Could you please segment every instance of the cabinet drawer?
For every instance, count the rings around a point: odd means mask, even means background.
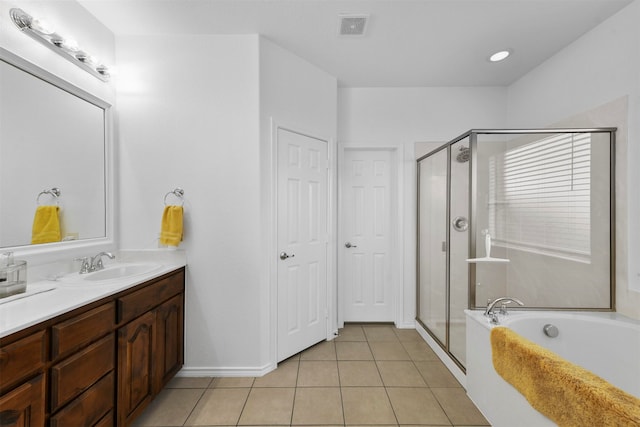
[[[107,413],[113,409],[114,387],[114,374],[111,372],[56,414],[50,418],[50,427],[57,427],[82,426],[92,426],[99,422]]]
[[[118,299],[118,322],[128,321],[148,311],[173,296],[183,291],[184,287],[184,270],[180,272],[160,280],[144,288]]]
[[[4,390],[43,368],[47,359],[46,356],[46,332],[42,330],[8,345],[0,347],[0,389]]]
[[[107,373],[113,369],[115,364],[115,336],[113,333],[59,363],[51,368],[51,411],[54,412],[60,407],[88,388]]]
[[[52,359],[54,360],[82,347],[83,346],[103,336],[114,328],[115,322],[115,302],[110,302],[58,324],[52,326]]]

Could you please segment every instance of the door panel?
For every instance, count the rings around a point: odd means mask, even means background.
[[[285,130],[279,129],[277,134],[278,140],[278,316],[278,362],[326,338],[327,334],[327,267],[328,219],[328,159],[327,142],[307,136]]]
[[[156,321],[155,312],[147,312],[129,323],[118,330],[118,425],[128,425],[130,421],[137,417],[153,398],[153,385],[154,349],[156,345]]]
[[[392,259],[393,229],[391,219],[395,211],[392,203],[394,166],[392,162],[393,154],[388,150],[346,150],[342,170],[342,237],[340,285],[343,298],[344,321],[393,321],[395,313],[394,302],[394,276],[392,270]]]

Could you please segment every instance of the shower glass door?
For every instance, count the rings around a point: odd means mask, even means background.
[[[445,346],[447,341],[447,233],[448,229],[447,202],[447,191],[448,153],[446,148],[418,161],[418,231],[419,235],[418,258],[418,319],[428,331]]]

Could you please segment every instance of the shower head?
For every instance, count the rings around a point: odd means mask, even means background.
[[[460,163],[463,163],[469,161],[470,157],[470,151],[468,147],[464,146],[460,146],[458,154],[456,156],[456,161]]]

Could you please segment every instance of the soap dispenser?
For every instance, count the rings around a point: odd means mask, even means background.
[[[27,274],[27,261],[15,261],[12,252],[7,252],[0,255],[0,298],[2,298],[21,293],[26,292]]]

